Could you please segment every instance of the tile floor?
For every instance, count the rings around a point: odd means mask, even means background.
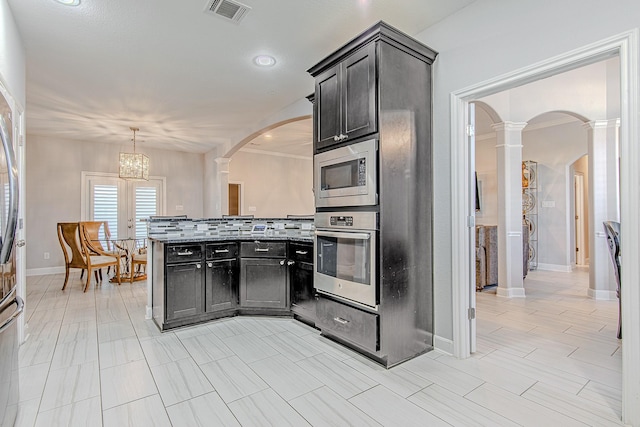
[[[27,301],[28,339],[20,349],[21,402],[17,426],[205,426],[304,426],[333,426],[548,425],[620,425],[621,362],[619,341],[615,337],[618,304],[584,298],[588,273],[582,270],[572,274],[535,271],[526,279],[527,299],[501,299],[488,292],[478,293],[478,353],[462,361],[434,351],[387,371],[321,336],[313,329],[289,319],[238,317],[162,334],[151,321],[144,320],[146,290],[143,282],[118,287],[105,283],[83,294],[79,276],[74,274],[66,292],[60,291],[63,275],[29,277]]]

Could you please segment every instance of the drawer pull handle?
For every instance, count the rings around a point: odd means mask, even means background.
[[[295,253],[299,255],[307,255],[308,253],[308,251],[295,250],[297,251]]]
[[[255,252],[268,252],[269,250],[269,248],[255,248]]]
[[[182,256],[186,256],[193,255],[193,252],[188,250],[187,250],[183,252],[177,252],[177,255]]]
[[[220,250],[216,249],[214,252],[217,254],[222,253],[228,253],[229,251],[228,249],[224,249]]]
[[[345,325],[349,323],[349,321],[340,317],[335,317],[333,320],[338,323]]]

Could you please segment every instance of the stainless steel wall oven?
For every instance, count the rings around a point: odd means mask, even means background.
[[[377,290],[376,257],[377,251],[377,212],[321,212],[316,214],[315,221],[316,228],[314,286],[318,292],[342,299],[377,310],[378,299]]]

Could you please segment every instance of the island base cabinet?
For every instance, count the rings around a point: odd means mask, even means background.
[[[238,259],[231,259],[220,261],[207,261],[206,274],[206,289],[205,296],[206,302],[205,311],[209,313],[225,310],[232,310],[237,307],[238,297],[238,284],[239,280],[238,273]]]
[[[240,294],[240,304],[241,308],[269,309],[279,309],[286,310],[288,306],[287,271],[286,263],[282,259],[259,258],[251,259],[241,259]]]
[[[187,264],[168,265],[166,269],[166,320],[168,321],[197,315],[203,313],[203,284],[202,263],[189,263]]]

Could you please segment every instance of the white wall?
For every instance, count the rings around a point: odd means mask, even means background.
[[[567,124],[528,131],[523,132],[523,151],[522,156],[524,160],[533,160],[538,162],[538,185],[537,189],[538,229],[538,263],[541,268],[563,269],[567,270],[571,269],[574,248],[571,244],[571,230],[567,229],[568,223],[567,219],[572,211],[573,200],[569,185],[573,185],[573,178],[568,167],[578,158],[587,153],[587,131],[584,127],[582,122],[576,121]],[[554,206],[544,207],[543,203]],[[574,222],[569,222],[572,227]]]
[[[574,172],[583,174],[583,191],[585,195],[583,202],[583,233],[585,237],[584,241],[584,245],[582,249],[584,252],[585,259],[588,263],[589,257],[589,241],[588,237],[589,233],[589,202],[588,204],[589,184],[588,159],[588,155],[580,157],[572,166]],[[575,230],[572,237],[572,244],[575,248]],[[575,254],[571,260],[575,263],[576,259]],[[575,211],[571,213],[575,216]]]
[[[434,206],[439,206],[434,212],[434,262],[435,334],[444,339],[453,339],[452,304],[452,256],[451,245],[452,223],[450,175],[451,171],[450,94],[508,73],[638,27],[640,12],[640,2],[633,0],[621,0],[614,3],[602,0],[567,0],[560,2],[553,0],[478,0],[456,14],[423,31],[416,37],[439,52],[433,71],[434,93],[433,105],[434,167]]]
[[[25,78],[26,80],[25,66],[26,60],[21,38],[9,7],[6,0],[0,0],[0,79],[20,106],[24,108],[26,103],[26,99]]]
[[[229,168],[229,182],[242,182],[243,200],[242,214],[252,214],[257,218],[284,217],[288,214],[314,214],[315,210],[312,188],[313,184],[313,160],[309,159],[269,155],[260,153],[238,151],[232,156]],[[255,207],[255,211],[250,211],[248,207]]]
[[[93,142],[58,139],[28,134],[27,155],[27,185],[26,202],[28,207],[26,216],[27,234],[27,269],[54,267],[64,266],[64,259],[56,234],[56,223],[66,221],[79,221],[81,217],[81,171],[93,172],[118,173],[118,156],[120,151],[129,151],[131,147]],[[166,215],[186,214],[190,217],[203,217],[203,183],[204,155],[198,154],[158,150],[137,147],[137,151],[150,156],[150,175],[166,177]],[[48,260],[43,260],[43,252],[49,252],[52,257]],[[184,211],[176,211],[176,205],[183,205]]]

